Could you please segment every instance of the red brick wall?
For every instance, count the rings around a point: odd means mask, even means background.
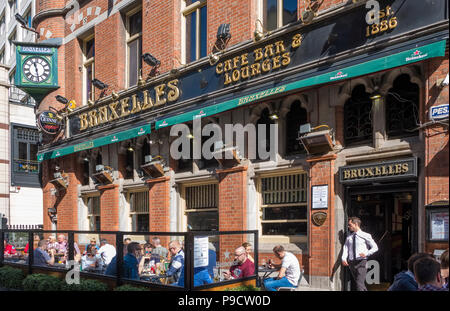
[[[427,127],[424,132],[425,136],[425,206],[436,201],[449,200],[449,139],[448,128],[438,124]],[[449,87],[440,88],[436,85],[449,73],[449,69],[448,48],[445,57],[430,59],[425,65],[428,78],[425,92],[426,96],[424,117],[422,121],[424,123],[428,121],[429,109],[433,106],[448,104],[449,100]],[[432,243],[428,242],[425,247],[427,252],[432,252],[436,249],[443,249],[448,248],[448,243]],[[426,219],[426,210],[422,215],[422,219]]]
[[[327,217],[323,225],[319,226],[314,225],[311,220],[309,223],[309,243],[310,247],[309,252],[309,274],[315,276],[327,276],[331,275],[332,269],[334,262],[334,174],[333,172],[336,155],[315,158],[310,158],[307,160],[310,164],[310,188],[309,197],[312,198],[311,186],[320,185],[328,185],[328,210],[315,210],[309,209],[309,219],[312,219],[312,214],[317,211],[326,212]]]
[[[119,186],[115,184],[108,184],[110,185],[98,186],[98,190],[99,190],[101,194],[100,199],[100,225],[101,231],[119,231]]]
[[[171,180],[167,177],[160,177],[162,178],[152,179],[148,180],[147,183],[149,187],[149,216],[150,220],[149,229],[152,232],[170,232],[170,198],[169,193],[170,189],[169,180]],[[167,246],[169,242],[169,237],[160,236],[161,241],[161,245]]]

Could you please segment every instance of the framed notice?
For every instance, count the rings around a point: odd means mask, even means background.
[[[208,248],[208,244],[209,240],[208,237],[195,237],[194,240],[194,266],[195,268],[208,266],[209,258]]]
[[[446,208],[433,208],[427,210],[428,240],[438,242],[444,241],[442,242],[448,242],[449,238],[449,211],[448,207]]]
[[[328,185],[321,185],[317,186],[312,186],[312,209],[327,209],[328,207]]]

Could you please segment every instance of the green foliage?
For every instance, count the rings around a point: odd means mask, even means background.
[[[225,291],[259,291],[262,289],[253,286],[251,285],[242,285],[237,287],[229,288],[225,289]]]
[[[22,270],[8,266],[3,266],[5,267],[0,268],[0,286],[5,288],[14,289],[21,289],[22,287],[22,281],[24,280],[25,276]]]
[[[22,284],[25,291],[57,291],[61,290],[62,282],[59,278],[53,276],[42,274],[30,274],[23,280]]]
[[[139,287],[135,287],[130,285],[122,285],[120,286],[115,288],[114,291],[147,291],[147,289]]]
[[[63,283],[61,290],[66,291],[107,291],[108,289],[107,285],[101,282],[96,280],[86,279],[81,279],[79,284],[70,284],[70,285],[64,282]]]

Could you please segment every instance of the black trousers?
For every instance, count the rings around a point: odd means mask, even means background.
[[[349,268],[354,281],[356,286],[356,290],[359,291],[367,291],[367,289],[365,285],[366,273],[367,273],[366,266],[367,261],[365,258],[364,260],[360,260],[350,261],[349,264]]]

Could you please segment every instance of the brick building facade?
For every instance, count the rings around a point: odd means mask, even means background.
[[[36,3],[37,14],[33,21],[36,30],[51,29],[53,39],[59,39],[58,60],[59,89],[51,93],[40,103],[37,113],[52,107],[63,109],[63,105],[54,100],[57,94],[77,102],[77,108],[66,116],[67,128],[56,136],[46,136],[39,153],[42,170],[44,229],[83,230],[95,229],[95,219],[99,220],[101,230],[139,231],[234,230],[260,230],[259,261],[272,257],[272,247],[280,243],[298,257],[310,286],[340,290],[347,287],[347,277],[340,267],[340,257],[347,216],[360,216],[386,256],[378,258],[382,271],[382,282],[389,283],[412,252],[441,249],[448,245],[448,123],[428,119],[431,107],[448,103],[448,87],[440,83],[448,74],[448,17],[441,7],[446,1],[438,1],[429,7],[431,19],[413,22],[417,8],[407,14],[397,1],[380,1],[383,14],[378,28],[364,21],[366,1],[323,1],[312,21],[307,23],[303,1],[199,1],[103,0],[81,1],[43,0]],[[250,158],[262,143],[268,146],[271,139],[252,141],[247,132],[245,139],[246,150],[238,150],[238,161],[220,162],[213,159],[175,160],[169,149],[176,137],[170,133],[171,125],[195,123],[200,117],[202,126],[212,122],[224,131],[226,125],[277,124],[278,146],[273,159]],[[329,149],[307,152],[297,139],[299,125],[310,124],[312,129],[305,137],[317,134],[330,139]],[[441,208],[447,216],[447,237],[433,239],[428,232],[430,212]],[[231,37],[223,50],[216,36],[219,25],[230,24]],[[148,124],[152,131],[114,140],[122,133]],[[143,168],[156,159],[163,159],[163,169],[152,175]],[[97,165],[108,167],[111,180],[99,183],[94,175],[101,173]],[[326,186],[326,202],[321,207],[315,196],[319,186]],[[55,187],[55,168],[64,173],[66,187]],[[159,66],[148,65],[139,55],[149,53],[161,62]],[[91,83],[94,77],[109,86],[102,91]],[[110,135],[114,139],[95,147],[101,139]],[[89,211],[96,203],[100,212],[94,215]],[[259,47],[263,61],[257,65]],[[230,147],[236,147],[239,137],[235,137]],[[49,208],[56,208],[56,216],[49,213]],[[255,31],[264,37],[257,42]],[[147,154],[153,157],[151,162],[146,161]],[[348,169],[348,178],[340,177]],[[145,103],[153,107],[144,111]]]

